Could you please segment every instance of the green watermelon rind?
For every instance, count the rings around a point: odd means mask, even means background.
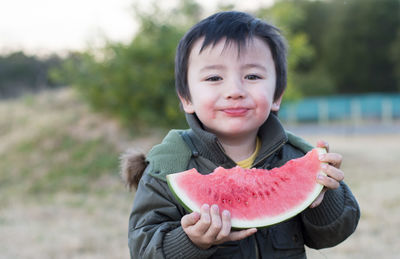
[[[169,188],[173,194],[175,198],[184,208],[184,209],[190,213],[191,213],[195,210],[193,210],[184,203],[186,202],[182,201],[182,200],[175,191],[176,190],[176,186],[174,186],[172,182],[172,178],[168,176],[170,176],[171,175],[167,175],[167,183]],[[197,210],[200,211],[200,210],[201,209]]]
[[[241,220],[233,218],[231,219],[231,223],[232,229],[241,230],[239,229],[258,228],[263,228],[271,226],[289,219],[297,215],[309,207],[312,203],[318,196],[321,192],[324,186],[316,182],[314,189],[302,203],[288,211],[280,215],[273,217],[267,217],[266,220],[261,219],[245,220]],[[200,211],[200,207],[198,206],[189,199],[183,200],[186,195],[180,195],[176,192],[179,188],[174,181],[174,174],[169,174],[171,175],[167,175],[167,183],[171,191],[178,202],[190,213],[194,211]],[[325,154],[326,150],[323,148],[316,148],[319,154]],[[321,169],[318,173],[326,175]],[[323,162],[320,163],[323,164]]]

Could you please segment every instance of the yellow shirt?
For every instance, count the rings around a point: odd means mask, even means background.
[[[245,159],[241,161],[237,162],[237,165],[243,168],[245,168],[250,169],[260,149],[261,145],[261,143],[258,137],[257,136],[256,142],[256,146],[255,150],[251,156],[246,159]]]

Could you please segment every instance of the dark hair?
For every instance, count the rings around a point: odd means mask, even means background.
[[[274,61],[276,72],[276,84],[274,100],[281,96],[286,86],[287,79],[286,56],[286,43],[279,29],[264,21],[256,18],[247,13],[232,11],[227,11],[214,14],[196,24],[183,36],[178,45],[175,60],[175,84],[178,95],[187,100],[191,100],[187,77],[189,57],[193,45],[199,38],[204,37],[204,41],[201,48],[200,52],[211,44],[214,45],[224,38],[226,38],[226,44],[233,43],[237,43],[239,53],[241,47],[249,40],[255,37],[261,38],[269,45]]]

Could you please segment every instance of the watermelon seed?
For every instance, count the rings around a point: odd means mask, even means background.
[[[263,194],[260,190],[259,193],[258,193],[261,198],[264,199],[264,198]]]
[[[270,194],[271,193],[267,190],[266,189],[265,193],[268,197]]]
[[[278,188],[279,184],[279,183],[275,181],[274,180],[274,183]]]
[[[245,205],[248,206],[248,202],[246,201],[245,200]]]
[[[273,192],[277,192],[276,191],[274,187],[271,187],[271,191]]]
[[[290,178],[286,176],[283,176],[279,178],[284,182],[288,181],[289,179],[290,181]]]
[[[214,201],[218,201],[219,199],[219,197],[218,193],[214,193]]]
[[[240,198],[236,198],[236,200],[239,204],[241,200],[240,199]]]
[[[257,195],[254,191],[252,194],[253,198],[257,198]]]
[[[232,200],[230,199],[229,198],[228,202],[231,206],[232,203]]]
[[[224,203],[227,201],[224,199],[221,200],[223,204]]]

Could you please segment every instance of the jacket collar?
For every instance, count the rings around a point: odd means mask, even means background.
[[[234,161],[226,155],[226,154],[216,135],[204,130],[202,124],[195,114],[186,114],[187,121],[191,129],[189,133],[197,152],[202,156],[215,163],[226,168],[232,167],[236,165]],[[288,139],[287,135],[277,116],[271,113],[268,118],[260,128],[258,133],[261,143],[261,148],[256,158],[254,165],[256,165],[262,162],[286,143]]]

